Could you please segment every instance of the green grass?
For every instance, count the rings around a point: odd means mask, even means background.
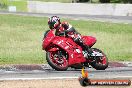
[[[41,64],[46,62],[45,59],[45,52],[43,51],[41,46],[42,42],[43,34],[48,28],[47,22],[47,18],[43,17],[30,17],[26,16],[8,15],[0,15],[0,64]],[[91,35],[96,37],[98,41],[97,42],[94,47],[100,48],[101,49],[107,54],[110,61],[132,61],[132,25],[130,24],[119,24],[109,23],[105,22],[105,23],[102,22],[88,21],[68,20],[81,34],[86,35]]]
[[[0,10],[6,10],[8,6],[7,3],[9,2],[6,0],[0,0]]]
[[[4,8],[0,8],[0,11],[6,11],[7,9],[5,6]]]
[[[10,1],[8,2],[8,6],[16,6],[17,11],[23,12],[27,11],[27,1],[25,0],[22,0],[18,1]]]
[[[8,10],[8,6],[16,6],[16,10],[19,12],[26,12],[27,10],[27,0],[20,0],[16,1],[6,0],[1,0],[0,3],[0,10]]]

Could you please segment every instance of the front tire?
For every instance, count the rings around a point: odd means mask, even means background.
[[[66,57],[64,54],[61,59],[60,58],[57,58],[57,55],[58,53],[57,53],[58,51],[55,51],[55,52],[48,52],[46,53],[46,59],[48,63],[54,69],[58,71],[66,71],[68,69],[68,61]],[[61,60],[61,61],[60,60]],[[60,61],[60,62],[59,62]]]
[[[99,52],[103,54],[103,56],[101,57],[95,57],[96,60],[94,62],[90,63],[91,66],[97,70],[105,70],[108,66],[109,62],[108,64],[108,59],[104,53],[100,50],[96,48],[92,48],[93,51]]]

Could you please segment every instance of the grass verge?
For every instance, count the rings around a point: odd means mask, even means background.
[[[19,1],[10,1],[8,2],[8,6],[16,6],[16,10],[20,12],[26,12],[27,10],[27,1],[25,0],[21,0]]]
[[[47,20],[49,18],[41,17],[31,17],[27,16],[7,15],[0,15],[0,64],[41,64],[46,63],[45,58],[45,53],[42,49],[41,45],[43,36],[43,32],[47,30],[48,29]],[[89,21],[73,20],[67,19],[66,21],[70,22],[81,34],[86,35],[91,35],[96,37],[97,38],[97,42],[94,47],[96,47],[104,51],[108,57],[109,59],[109,61],[132,61],[132,25],[130,24],[119,24],[104,22]]]
[[[16,6],[16,11],[21,12],[26,12],[27,10],[27,0],[14,0],[16,1],[10,0],[1,0],[0,3],[0,10],[8,10],[8,7],[11,6]]]

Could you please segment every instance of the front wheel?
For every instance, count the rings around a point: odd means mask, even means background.
[[[102,53],[103,56],[98,56],[92,57],[96,60],[94,61],[91,63],[90,63],[92,67],[96,69],[97,70],[105,70],[108,66],[108,59],[106,55],[100,50],[96,48],[92,48],[93,51],[97,52]]]
[[[66,71],[68,68],[68,61],[66,57],[66,55],[65,55],[60,51],[57,51],[53,52],[47,52],[46,55],[46,59],[49,65],[54,69],[58,71]]]

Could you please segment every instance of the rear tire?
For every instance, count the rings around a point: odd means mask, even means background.
[[[66,71],[68,68],[68,61],[65,57],[64,61],[65,60],[64,64],[65,62],[65,66],[64,67],[62,66],[57,65],[52,59],[54,59],[50,57],[53,52],[47,52],[46,55],[46,59],[49,65],[54,69],[58,71]]]
[[[96,59],[94,62],[90,63],[91,66],[97,70],[105,70],[108,66],[109,62],[108,64],[108,59],[104,53],[100,50],[96,48],[92,48],[93,51],[97,51],[103,54],[103,57],[100,58],[103,60],[100,60]],[[100,57],[96,57],[98,58]]]

